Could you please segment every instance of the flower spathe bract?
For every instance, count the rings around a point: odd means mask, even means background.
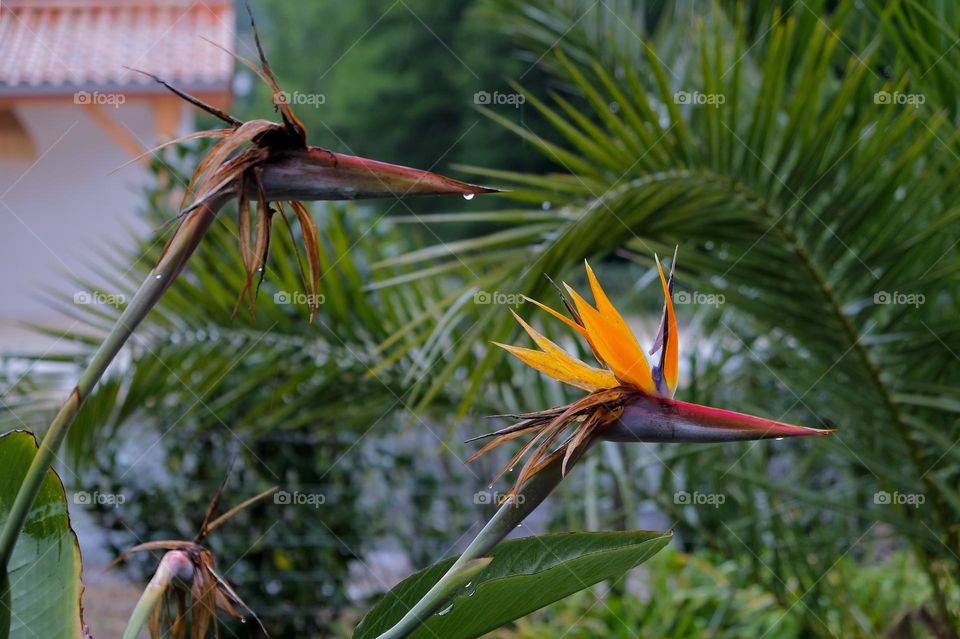
[[[730,411],[672,400],[679,380],[679,333],[672,299],[675,253],[669,276],[665,274],[659,258],[655,258],[664,299],[661,321],[650,354],[659,356],[653,367],[627,323],[609,299],[589,264],[584,263],[594,301],[593,305],[569,286],[563,284],[573,303],[561,293],[561,298],[571,318],[535,300],[528,300],[575,330],[586,342],[601,367],[593,367],[571,355],[536,330],[517,314],[512,313],[539,350],[495,343],[531,367],[559,381],[586,391],[588,395],[568,405],[520,415],[516,424],[484,436],[494,438],[468,460],[473,460],[506,442],[530,433],[536,433],[514,456],[497,477],[527,457],[516,479],[515,490],[553,459],[563,457],[562,471],[585,450],[587,442],[596,437],[619,441],[679,442],[724,442],[827,434],[833,431],[812,429]],[[576,428],[555,448],[555,442],[574,424]]]

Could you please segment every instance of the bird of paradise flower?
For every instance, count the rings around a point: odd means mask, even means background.
[[[584,339],[600,366],[593,367],[572,356],[531,326],[512,310],[513,315],[537,346],[539,350],[493,342],[531,367],[552,378],[588,392],[586,396],[567,405],[513,416],[518,420],[514,425],[473,439],[494,438],[467,461],[472,461],[505,443],[529,433],[535,434],[499,472],[494,482],[526,457],[512,491],[515,495],[527,480],[556,459],[562,458],[561,472],[565,474],[570,462],[578,458],[592,438],[628,442],[721,442],[822,435],[833,431],[798,426],[727,410],[674,400],[679,378],[679,338],[672,297],[676,252],[669,277],[665,276],[660,260],[655,257],[665,300],[657,337],[648,354],[659,354],[657,363],[652,367],[627,323],[611,302],[587,262],[585,268],[594,300],[593,306],[567,284],[563,284],[573,303],[560,290],[560,297],[570,317],[532,299],[525,299],[566,324]],[[566,438],[554,449],[555,442],[566,433]]]

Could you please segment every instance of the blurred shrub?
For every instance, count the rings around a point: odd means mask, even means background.
[[[797,639],[810,636],[801,618],[808,613],[800,602],[785,604],[757,584],[745,583],[737,564],[706,554],[689,555],[667,549],[638,570],[628,580],[630,594],[581,593],[518,622],[515,627],[490,634],[498,639],[540,639],[554,637],[569,639],[590,639],[595,637],[652,639],[666,637],[673,639],[740,639],[744,637],[776,637],[780,639]],[[898,633],[905,619],[910,626],[910,635],[890,634],[886,636],[933,637],[914,618],[919,616],[916,609],[930,594],[924,577],[907,554],[897,553],[878,565],[863,566],[849,559],[841,560],[837,576],[846,583],[846,601],[837,603],[837,614],[825,621],[830,627],[822,636],[851,637],[881,637],[885,632]]]

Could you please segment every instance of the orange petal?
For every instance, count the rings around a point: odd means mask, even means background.
[[[588,338],[586,330],[581,326],[563,314],[543,304],[538,301],[528,297],[522,296],[525,301],[532,303],[561,321],[581,334],[584,338]]]
[[[542,351],[549,355],[561,354],[565,355],[567,354],[553,342],[544,336],[522,319],[516,312],[511,309],[510,312],[518,323],[523,327],[525,331],[533,340]]]
[[[573,357],[550,340],[535,330],[528,324],[515,312],[511,310],[511,312],[515,318],[544,353],[562,359],[575,366],[582,366],[594,373],[600,373],[605,375],[605,379],[609,380],[611,384],[606,384],[601,388],[611,388],[618,385],[615,377],[606,370],[593,368]],[[586,331],[580,327],[585,335]],[[588,344],[591,341],[587,337]]]
[[[525,300],[531,302],[563,322],[578,332],[584,339],[595,357],[601,365],[606,365],[598,352],[589,335],[585,328],[575,321],[569,318],[557,311],[533,299],[524,296]]]
[[[543,340],[552,346],[550,353],[493,342],[494,344],[506,350],[531,367],[561,382],[589,391],[615,387],[618,383],[615,377],[607,371],[593,368],[568,355],[547,339],[540,336]]]
[[[678,354],[679,340],[677,324],[668,284],[661,265],[659,259],[655,256],[665,299],[665,306],[666,320],[665,324],[666,338],[662,347],[664,349],[663,368],[662,374],[671,398],[674,393],[678,383]]]
[[[599,308],[595,309],[570,287],[565,285],[579,312],[592,342],[603,360],[622,383],[632,385],[649,394],[655,393],[655,387],[646,357],[626,323],[609,301],[588,266],[588,274]]]

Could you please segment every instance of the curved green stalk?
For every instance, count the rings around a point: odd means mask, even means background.
[[[175,577],[192,578],[192,568],[190,560],[185,551],[178,550],[167,552],[161,561],[152,579],[146,586],[133,611],[121,639],[137,639],[142,629],[148,625],[151,615],[159,604],[161,605],[166,591]]]
[[[145,589],[140,597],[124,631],[121,639],[137,639],[142,629],[147,626],[151,615],[156,607],[162,602],[165,588],[155,587],[152,580]]]
[[[92,358],[45,434],[22,483],[0,534],[0,568],[5,568],[12,554],[14,546],[46,473],[63,441],[83,402],[138,325],[156,304],[181,271],[220,209],[233,196],[228,191],[213,198],[185,220],[158,264],[147,276]]]
[[[228,171],[220,184],[216,187],[199,189],[198,193],[208,194],[188,211],[156,267],[151,271],[102,343],[46,432],[0,533],[0,573],[6,567],[29,510],[38,492],[46,470],[51,464],[82,404],[130,336],[182,270],[224,204],[237,195],[236,177]],[[494,189],[469,184],[426,171],[335,153],[314,147],[278,151],[258,165],[263,192],[253,191],[267,201],[304,201],[456,194],[471,198],[476,194],[496,192]]]
[[[530,514],[559,484],[563,478],[561,458],[557,458],[527,481],[514,499],[506,500],[447,572],[396,625],[380,635],[377,639],[401,639],[408,636],[433,614],[437,613],[457,590],[471,579],[475,572],[476,560],[483,558]],[[577,451],[577,459],[597,441],[591,440]],[[568,472],[576,459],[566,465]]]

